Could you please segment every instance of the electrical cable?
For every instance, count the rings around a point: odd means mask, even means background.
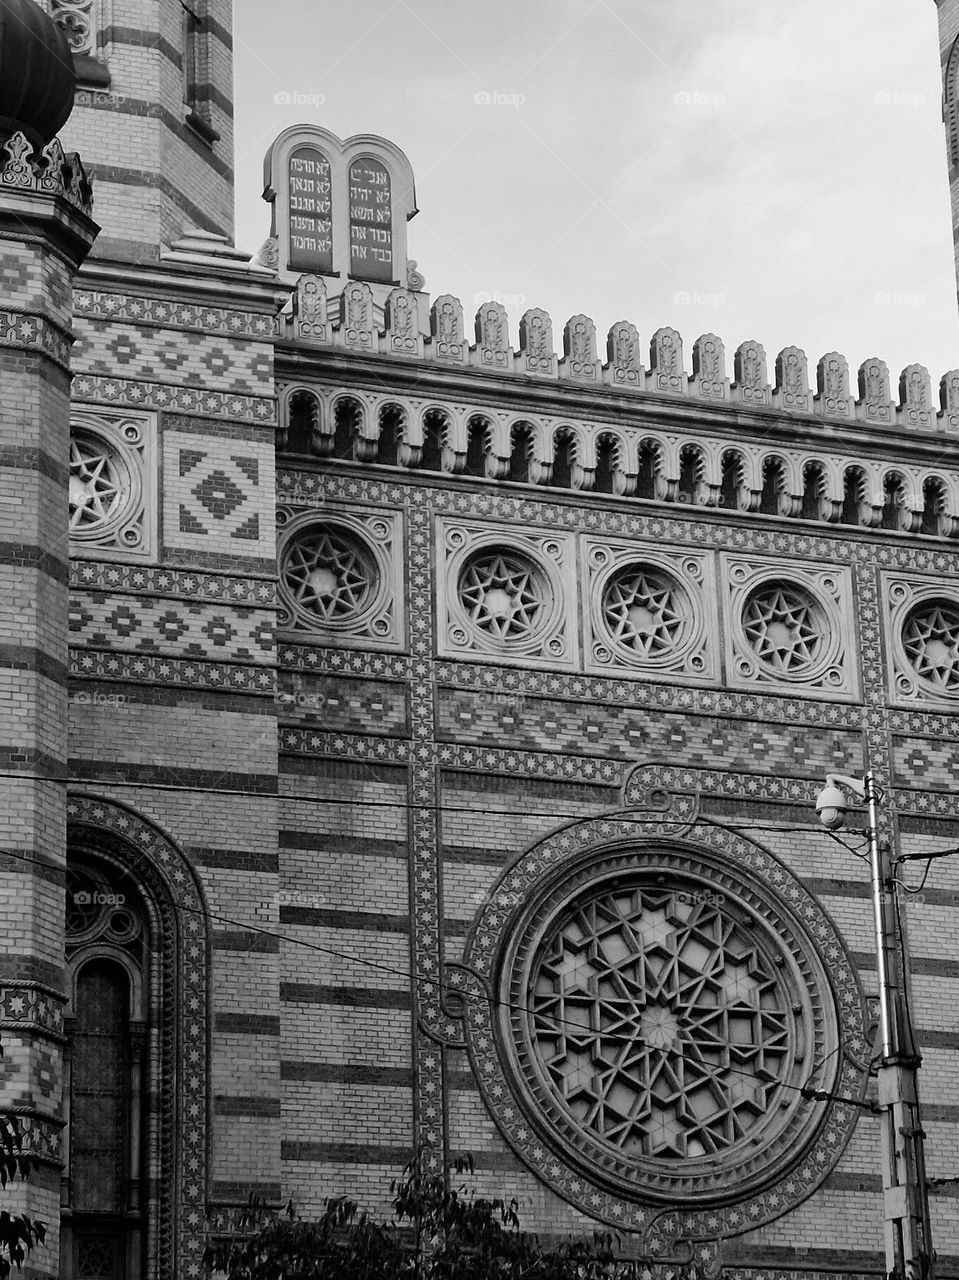
[[[408,980],[412,984],[428,984],[463,999],[486,999],[494,1006],[542,1019],[544,1015],[526,1006],[485,993],[482,998],[438,978],[403,970],[334,948],[328,947],[260,926],[208,911],[181,905],[179,909],[219,923],[233,925],[243,932],[259,934],[366,967]],[[864,1110],[877,1111],[876,1104],[813,1089],[810,1084],[799,1086],[782,1080],[757,1081],[757,1076],[728,1065],[723,1069],[728,1073],[741,1076],[755,1083],[770,1083],[809,1099],[837,1102]],[[0,854],[24,862],[41,866],[49,870],[54,864],[9,850],[0,849]],[[567,1027],[580,1034],[584,1031],[581,1024],[546,1014],[556,1025],[556,1029]],[[604,1041],[629,1045],[635,1044],[635,1037],[610,1033],[601,1035]],[[815,1070],[823,1071],[838,1049],[838,1044],[821,1063],[815,1065]]]

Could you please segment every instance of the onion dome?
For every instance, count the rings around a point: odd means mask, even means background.
[[[66,122],[72,110],[76,81],[73,58],[66,36],[34,0],[0,0],[0,142],[20,130],[37,149],[50,141]]]

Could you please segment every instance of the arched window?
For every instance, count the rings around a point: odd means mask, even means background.
[[[142,1197],[144,1157],[143,1058],[147,1020],[147,915],[128,878],[109,873],[106,868],[73,862],[68,873],[66,910],[68,971],[71,980],[66,1022],[66,1135],[62,1198],[63,1232],[61,1274],[65,1280],[138,1280],[143,1274],[145,1236]]]
[[[67,985],[62,1190],[60,1280],[171,1280],[175,1276],[200,1274],[205,1238],[204,1215],[195,1209],[208,1203],[209,931],[207,910],[195,869],[165,833],[120,803],[76,793],[68,801],[68,863],[65,966]]]

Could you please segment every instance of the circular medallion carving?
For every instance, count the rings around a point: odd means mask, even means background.
[[[280,580],[284,599],[292,613],[300,623],[307,626],[340,629],[353,629],[370,610],[378,591],[379,577],[374,554],[356,533],[344,527],[328,522],[306,525],[290,538],[283,551],[280,566]]]
[[[468,557],[460,572],[457,587],[458,602],[472,629],[484,638],[508,645],[524,645],[539,633],[549,610],[550,598],[549,585],[542,571],[533,559],[518,551],[496,547],[484,547]]]
[[[902,628],[902,644],[909,664],[923,686],[936,694],[956,694],[959,690],[959,602],[943,598],[925,599],[908,612]]]
[[[747,642],[761,665],[778,679],[807,680],[816,675],[828,659],[826,651],[830,649],[828,622],[825,611],[813,594],[802,586],[767,580],[750,592],[743,606],[742,625]]]
[[[472,932],[466,959],[493,987],[492,1002],[468,1001],[467,1040],[484,1096],[507,1139],[544,1180],[586,1212],[621,1224],[646,1221],[641,1205],[671,1206],[691,1235],[730,1235],[777,1216],[810,1193],[834,1163],[856,1119],[855,1110],[801,1093],[808,1086],[829,1096],[860,1097],[866,1081],[862,996],[844,949],[822,912],[780,863],[742,843],[743,860],[701,845],[609,839],[612,823],[606,823],[601,846],[590,845],[586,823],[582,848],[566,832],[531,851],[504,876]],[[753,1204],[748,1217],[734,1206]]]
[[[70,537],[74,539],[93,539],[99,541],[123,520],[137,495],[138,483],[135,471],[118,448],[104,436],[83,428],[74,428],[70,438],[69,506]]]
[[[641,563],[625,565],[613,573],[604,584],[601,600],[601,611],[607,642],[629,661],[652,666],[673,659],[689,646],[695,629],[695,615],[688,593],[674,577],[659,567]]]

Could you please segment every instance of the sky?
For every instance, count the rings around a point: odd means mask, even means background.
[[[812,382],[820,355],[836,349],[847,357],[852,375],[869,356],[886,360],[894,383],[908,362],[926,364],[936,386],[943,372],[959,366],[959,331],[934,0],[462,0],[235,0],[237,244],[253,253],[269,233],[269,208],[260,200],[263,158],[274,136],[292,124],[315,123],[340,135],[381,133],[405,151],[413,167],[419,213],[409,225],[409,249],[433,297],[449,292],[461,298],[468,321],[491,296],[506,304],[515,347],[521,312],[535,305],[550,311],[558,351],[566,318],[585,311],[596,323],[601,355],[609,325],[622,318],[636,324],[645,349],[655,328],[671,324],[683,335],[688,369],[694,338],[709,331],[724,339],[730,375],[734,348],[747,338],[764,343],[771,372],[776,352],[793,343],[807,351]]]

